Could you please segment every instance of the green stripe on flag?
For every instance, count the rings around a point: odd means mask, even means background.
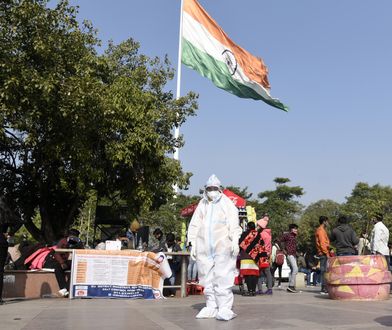
[[[199,72],[203,76],[211,80],[216,86],[242,98],[250,98],[256,100],[261,100],[270,105],[285,111],[288,111],[288,107],[276,99],[270,99],[263,97],[250,87],[243,84],[232,78],[227,66],[224,62],[216,60],[216,59],[193,46],[190,42],[183,38],[182,41],[182,63],[191,68]]]

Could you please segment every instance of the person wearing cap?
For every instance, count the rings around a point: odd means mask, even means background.
[[[242,232],[239,222],[238,210],[230,199],[222,193],[221,184],[218,178],[213,173],[208,180],[205,186],[203,197],[200,201],[194,213],[188,228],[188,240],[192,245],[191,258],[196,260],[198,271],[200,284],[204,287],[204,293],[206,300],[206,306],[197,314],[196,318],[214,318],[227,321],[237,316],[232,310],[233,300],[232,288],[234,283],[236,264],[236,259],[239,252],[239,238]]]
[[[257,222],[259,232],[265,249],[266,257],[269,258],[271,254],[272,250],[272,238],[271,229],[267,228],[269,222],[269,218],[268,214],[264,214]],[[260,268],[260,273],[258,281],[258,294],[272,295],[273,277],[272,277],[270,265],[268,263],[268,266]],[[267,290],[263,293],[262,289],[263,277],[264,275],[266,279]]]

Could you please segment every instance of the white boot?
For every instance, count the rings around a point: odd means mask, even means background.
[[[227,308],[221,308],[223,309],[219,309],[218,314],[217,312],[216,319],[219,320],[228,321],[236,317],[238,315],[231,310]]]
[[[204,307],[196,316],[197,319],[210,318],[215,318],[217,315],[218,309],[216,308],[208,307]]]
[[[69,294],[68,290],[64,288],[58,291],[58,292],[61,297],[67,297]]]

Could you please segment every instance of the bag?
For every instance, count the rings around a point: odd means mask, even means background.
[[[268,268],[270,265],[268,261],[268,258],[266,257],[261,257],[258,261],[258,267],[261,269]]]
[[[284,254],[283,250],[277,250],[276,253],[275,260],[275,264],[279,266],[282,266],[284,263],[285,258],[285,254]]]

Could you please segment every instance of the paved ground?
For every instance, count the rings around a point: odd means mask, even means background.
[[[4,305],[0,306],[0,329],[8,330],[25,329],[54,330],[73,329],[77,330],[90,329],[141,329],[145,330],[166,329],[174,330],[185,329],[222,329],[226,330],[283,329],[376,329],[388,327],[392,327],[392,300],[377,302],[349,302],[333,301],[311,289],[304,289],[301,293],[291,294],[279,289],[274,289],[274,296],[243,297],[239,295],[235,296],[234,310],[239,316],[235,319],[228,322],[213,320],[196,320],[195,315],[204,305],[203,296],[192,296],[185,298],[172,298],[164,300],[125,300],[95,299],[73,300],[57,298],[24,301],[10,300]]]

